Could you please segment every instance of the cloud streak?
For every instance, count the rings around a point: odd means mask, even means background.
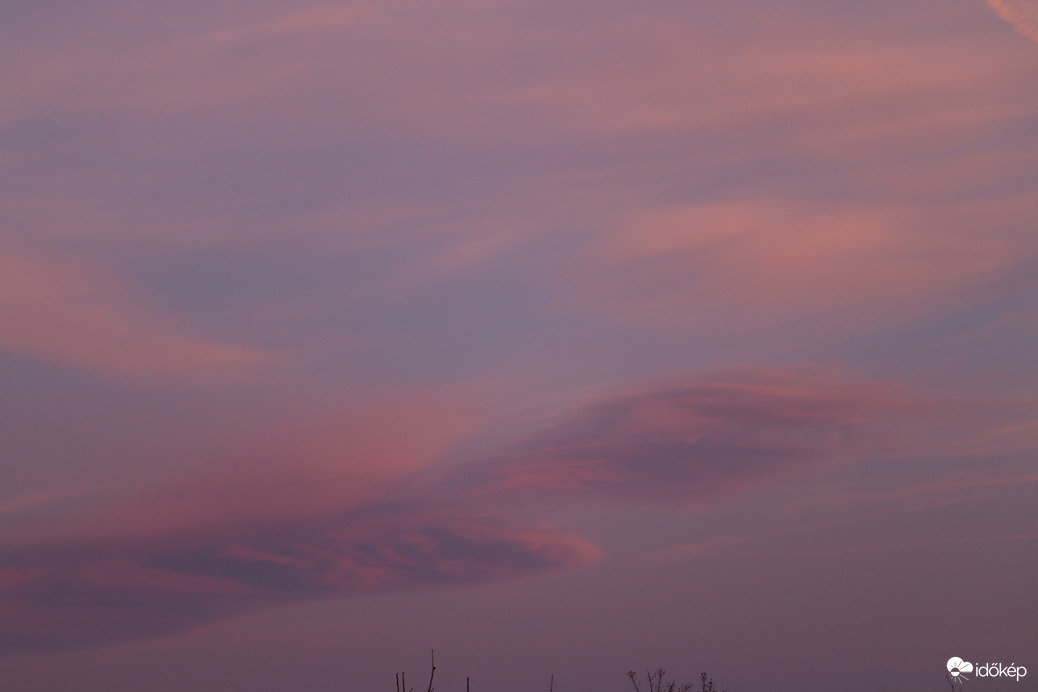
[[[921,445],[933,451],[936,443],[919,429],[948,422],[940,407],[891,384],[852,381],[821,372],[747,371],[716,380],[695,381],[638,392],[589,406],[549,430],[518,443],[500,455],[457,473],[457,481],[496,497],[578,497],[594,500],[679,503],[710,501],[764,481],[778,479],[822,462],[869,454],[883,456],[907,454]]]
[[[133,288],[122,284],[102,269],[80,259],[40,254],[0,244],[0,348],[7,351],[117,379],[168,382],[232,381],[244,379],[273,365],[277,359],[274,354],[258,349],[224,343],[203,335],[174,318],[164,315],[141,299]]]
[[[396,511],[340,515],[307,522],[238,531],[149,536],[133,541],[43,546],[0,553],[0,652],[7,655],[40,651],[71,649],[176,632],[248,610],[307,599],[350,596],[403,589],[455,586],[521,576],[552,568],[579,565],[598,558],[598,551],[586,542],[556,532],[504,526],[492,519]]]
[[[512,579],[598,560],[602,552],[587,541],[562,531],[475,506],[464,497],[428,495],[415,479],[467,426],[454,411],[411,398],[368,399],[363,409],[311,417],[281,430],[267,431],[246,448],[214,461],[210,470],[150,483],[97,489],[80,495],[78,506],[6,532],[0,545],[0,656],[75,649],[179,632],[238,614],[285,603],[414,589],[433,589]],[[37,493],[0,502],[0,513],[19,513],[64,496],[59,493]]]
[[[1032,0],[986,0],[989,7],[993,10],[1003,19],[1014,27],[1018,32],[1038,43],[1038,5]]]
[[[260,461],[185,483],[126,489],[89,512],[7,540],[0,552],[0,652],[8,654],[76,648],[171,633],[273,604],[401,590],[438,588],[511,579],[600,560],[603,550],[576,535],[529,519],[529,505],[616,504],[702,507],[833,462],[854,459],[906,460],[1034,447],[1035,402],[977,401],[942,403],[891,383],[856,381],[824,369],[738,370],[721,375],[658,383],[587,405],[544,430],[470,463],[430,467],[420,460],[444,448],[428,415],[400,414],[397,427],[432,444],[395,439],[404,433],[370,431],[372,419],[329,440],[309,429],[314,442],[283,446],[272,461]],[[430,429],[417,434],[415,420]]]
[[[937,227],[917,209],[871,205],[867,207],[760,199],[657,208],[632,216],[576,263],[578,280],[571,283],[574,293],[613,318],[638,321],[673,322],[675,314],[716,315],[723,307],[731,318],[748,317],[758,322],[770,317],[827,313],[855,314],[856,319],[900,319],[941,303],[947,293],[982,284],[1026,265],[1037,250],[1029,239],[992,238],[945,226]],[[886,308],[881,316],[874,311],[879,305]]]
[[[238,662],[249,620],[186,636],[194,628],[282,604],[411,590],[415,596],[345,604],[335,625],[395,655],[408,637],[388,612],[406,602],[421,604],[422,636],[483,635],[486,622],[506,620],[545,648],[531,672],[563,645],[595,650],[584,671],[639,647],[747,650],[766,681],[785,676],[796,655],[824,661],[833,681],[868,683],[832,651],[864,650],[889,638],[829,639],[833,602],[850,630],[879,617],[871,604],[900,599],[935,606],[948,588],[986,594],[974,607],[1004,614],[1011,599],[931,560],[943,537],[1031,536],[1038,409],[1035,404],[1038,273],[1035,56],[1035,29],[1034,0],[920,2],[607,2],[583,0],[416,0],[377,3],[312,0],[21,2],[5,7],[0,38],[0,374],[5,454],[0,476],[0,656],[71,650],[179,633],[184,637],[143,647],[163,661],[103,666],[117,678],[128,664],[150,679],[175,650],[210,637],[237,678],[166,687],[292,687]],[[890,591],[872,588],[874,572],[857,570],[865,590],[804,555],[896,544],[916,547],[890,566]],[[73,689],[75,678],[120,688],[76,672],[72,661],[126,658],[118,649],[3,664],[56,677],[12,686]],[[310,628],[335,607],[271,611],[272,627],[308,612],[292,643],[315,653],[337,639]],[[552,577],[464,594],[489,605],[442,619],[443,589],[547,575]],[[710,557],[693,571],[644,569],[653,553]],[[889,620],[904,636],[928,625],[902,610]],[[522,591],[564,622],[532,616],[517,594]],[[948,575],[892,585],[923,564]],[[893,652],[918,664],[932,654],[914,645]],[[349,649],[372,670],[398,664]],[[630,622],[620,638],[594,623]],[[577,600],[591,618],[563,615]]]

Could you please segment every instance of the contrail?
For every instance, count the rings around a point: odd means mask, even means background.
[[[987,4],[1002,18],[1014,27],[1017,31],[1038,43],[1038,0],[986,0]]]

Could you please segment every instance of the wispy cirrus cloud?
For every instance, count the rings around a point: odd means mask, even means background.
[[[957,401],[917,392],[899,384],[856,380],[824,370],[736,370],[725,376],[651,388],[586,406],[545,431],[526,438],[491,458],[447,474],[447,479],[473,492],[496,498],[563,497],[643,503],[685,503],[708,502],[769,481],[776,481],[829,462],[859,458],[908,459],[992,453],[1035,446],[1034,421],[1038,403],[1032,400]]]
[[[520,442],[499,456],[459,473],[481,492],[543,496],[576,496],[591,499],[622,499],[644,502],[697,501],[727,494],[740,487],[787,474],[820,461],[864,451],[878,442],[876,430],[893,411],[918,407],[889,385],[842,382],[825,377],[793,376],[777,373],[747,373],[728,379],[687,383],[639,392],[589,406],[545,432]]]
[[[359,419],[329,437],[313,426],[262,455],[186,480],[123,489],[84,509],[5,538],[0,555],[0,652],[7,654],[75,648],[175,632],[277,603],[507,580],[598,561],[605,552],[581,537],[529,517],[529,505],[617,504],[680,507],[705,506],[836,463],[856,459],[931,459],[1036,447],[1035,401],[980,400],[948,401],[893,383],[856,380],[828,368],[737,371],[652,383],[632,392],[591,402],[543,430],[468,463],[430,464],[448,445],[438,430],[450,426],[450,416],[388,408],[376,418]],[[930,480],[931,494],[957,487],[954,469]],[[876,505],[886,495],[844,489],[841,496]]]
[[[352,596],[393,590],[461,585],[521,576],[548,569],[583,564],[598,557],[598,550],[581,539],[549,530],[511,527],[487,517],[415,512],[397,508],[228,532],[225,527],[189,535],[145,536],[133,541],[44,545],[0,554],[0,651],[3,655],[76,648],[173,633],[248,610],[307,599]]]
[[[567,263],[571,271],[559,279],[575,304],[613,320],[680,330],[693,328],[704,338],[731,338],[741,330],[771,326],[781,331],[790,320],[813,320],[812,335],[820,342],[857,330],[905,324],[921,316],[962,309],[963,305],[981,301],[1008,277],[1027,271],[1038,251],[1032,236],[1023,232],[993,236],[976,233],[965,215],[952,208],[937,216],[918,207],[845,204],[784,200],[771,198],[656,207],[632,215],[592,241],[587,252]],[[992,217],[1004,218],[1006,224],[1017,225],[1027,205],[1010,201],[991,208]]]
[[[515,283],[533,286],[555,269],[578,279],[576,304],[615,305],[614,313],[658,315],[664,323],[716,297],[783,299],[796,306],[893,296],[918,295],[912,277],[934,291],[971,275],[959,248],[981,237],[975,221],[945,247],[943,232],[904,232],[923,210],[914,205],[791,201],[787,193],[854,196],[863,185],[894,198],[940,177],[944,187],[976,191],[978,175],[995,189],[1023,164],[1018,154],[947,145],[1011,127],[1032,105],[1022,64],[985,35],[879,42],[851,25],[818,28],[778,12],[728,26],[716,9],[596,7],[581,2],[548,22],[550,4],[466,2],[391,6],[272,3],[260,9],[218,4],[204,23],[186,6],[102,13],[91,32],[41,36],[3,62],[8,89],[0,97],[14,141],[36,138],[42,145],[9,160],[37,164],[17,197],[39,202],[11,206],[12,226],[62,208],[70,219],[98,216],[91,204],[116,210],[77,235],[77,241],[103,253],[128,253],[132,263],[173,256],[167,266],[183,267],[180,251],[226,250],[226,262],[182,270],[224,287],[236,270],[256,282],[244,260],[266,250],[265,262],[291,273],[282,262],[296,253],[340,257],[344,266],[366,265],[363,272],[339,272],[304,297],[272,295],[240,308],[256,314],[279,303],[329,314],[345,301],[387,290],[413,299],[418,290],[504,257],[515,258]],[[689,235],[671,258],[631,250],[660,221],[698,223],[711,214],[746,220],[746,237],[704,254]],[[391,259],[372,263],[356,249],[375,237]],[[413,241],[431,228],[474,229],[426,243]],[[998,245],[977,240],[964,256],[989,261]],[[378,210],[393,210],[373,233],[369,217]],[[549,236],[552,254],[528,250]],[[768,174],[781,159],[783,175]],[[768,262],[767,252],[789,262]]]
[[[59,29],[44,21],[30,27],[32,41],[16,39],[4,72],[10,80],[10,88],[0,100],[0,123],[38,115],[59,106],[85,113],[114,106],[156,114],[180,112],[238,102],[260,96],[264,87],[282,90],[304,67],[291,50],[316,37],[346,30],[362,22],[366,9],[331,5],[315,5],[302,9],[297,6],[248,13],[232,6],[209,6],[208,22],[198,19],[203,13],[185,5],[182,14],[174,13],[180,21],[162,24],[172,16],[164,11],[127,12],[115,2],[98,8],[96,29],[107,38],[103,45],[95,35],[49,33]],[[255,61],[259,53],[275,51],[282,63]],[[141,33],[132,37],[127,35],[128,26]]]
[[[1032,0],[986,0],[988,5],[1002,18],[1013,26],[1017,31],[1038,43],[1038,5]]]
[[[62,490],[11,497],[0,497],[0,516],[7,514],[13,514],[48,505],[75,495],[80,491],[72,489]]]
[[[399,590],[439,588],[510,579],[599,560],[602,551],[575,535],[476,505],[459,495],[431,496],[418,480],[449,443],[467,430],[465,421],[442,402],[434,407],[413,397],[404,400],[388,398],[336,416],[327,412],[258,436],[254,443],[215,458],[208,470],[132,485],[100,487],[80,493],[78,505],[7,527],[0,548],[0,656],[79,648],[174,633],[248,611],[315,598],[337,598]],[[64,496],[56,492],[8,499],[0,511],[19,512]]]
[[[277,363],[277,355],[260,349],[225,343],[202,334],[186,324],[146,303],[135,289],[123,284],[103,269],[85,260],[35,252],[0,244],[0,349],[29,357],[117,379],[166,382],[234,381],[244,379]]]

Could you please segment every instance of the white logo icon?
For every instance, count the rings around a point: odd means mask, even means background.
[[[958,657],[951,657],[947,663],[947,669],[951,678],[959,680],[968,680],[963,673],[973,673],[974,668],[973,664]]]

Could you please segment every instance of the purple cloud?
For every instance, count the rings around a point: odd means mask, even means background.
[[[1018,434],[1030,427],[1006,424],[1033,416],[1034,404],[1020,401],[952,402],[909,392],[906,388],[890,383],[852,381],[829,372],[749,371],[712,379],[666,385],[591,404],[546,431],[517,442],[498,456],[456,471],[450,480],[481,495],[497,498],[561,497],[671,503],[725,496],[747,486],[783,477],[822,462],[856,457],[906,458],[946,454],[977,453],[1032,443]]]
[[[756,371],[665,384],[590,404],[549,427],[480,460],[463,465],[386,467],[387,478],[336,480],[331,459],[308,470],[301,447],[289,448],[274,482],[263,482],[263,474],[222,475],[135,492],[130,502],[113,503],[46,536],[23,536],[0,551],[0,654],[67,649],[172,633],[273,604],[401,590],[436,588],[510,579],[596,561],[603,551],[578,537],[519,518],[530,502],[615,502],[670,505],[714,500],[839,459],[871,457],[894,459],[1033,446],[1033,403],[996,401],[940,404],[891,383],[856,382],[828,371]],[[364,434],[357,432],[337,444],[346,458],[364,447]]]
[[[85,542],[36,546],[0,552],[0,655],[78,648],[173,633],[255,608],[310,599],[349,596],[404,589],[445,587],[518,577],[548,569],[576,565],[597,558],[598,550],[580,539],[544,529],[515,528],[493,518],[413,512],[394,507],[318,518],[283,526],[217,527],[202,533],[139,536],[133,540]]]

